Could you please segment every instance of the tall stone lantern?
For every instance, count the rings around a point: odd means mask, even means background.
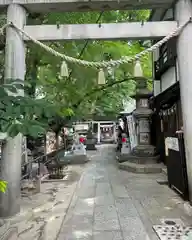
[[[155,155],[155,148],[152,144],[151,146],[150,131],[150,126],[151,116],[153,113],[151,109],[149,107],[149,97],[151,96],[151,92],[147,89],[147,80],[144,76],[143,78],[143,73],[140,62],[138,60],[135,65],[134,74],[136,82],[136,92],[134,96],[133,96],[136,100],[136,110],[134,110],[133,115],[135,119],[136,125],[137,137],[137,141],[138,145],[132,150],[132,155],[139,157],[140,161],[140,163],[144,163],[150,159]]]

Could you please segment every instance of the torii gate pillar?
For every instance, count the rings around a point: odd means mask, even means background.
[[[189,190],[190,200],[192,203],[192,110],[191,106],[192,100],[192,25],[190,22],[183,30],[178,37],[177,48],[178,57],[179,73],[180,89],[182,108],[183,117],[185,148],[186,154],[187,168],[188,174]],[[176,20],[178,20],[178,23],[181,24],[187,21],[192,15],[192,4],[191,0],[179,0],[176,5],[175,12],[176,16]]]
[[[21,171],[22,149],[22,137],[20,133],[19,135],[14,138],[7,139],[2,148],[1,173],[0,178],[8,182],[8,187],[6,193],[0,195],[0,216],[5,217],[12,216],[20,211],[20,189]],[[25,72],[25,50],[23,38],[14,28],[8,27],[6,33],[6,44],[5,67],[5,79],[17,79],[24,80]],[[9,4],[7,12],[7,21],[12,22],[18,26],[18,27],[23,28],[26,21],[26,14],[25,9],[21,6],[17,4]]]

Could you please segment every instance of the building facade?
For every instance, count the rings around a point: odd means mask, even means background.
[[[173,37],[153,53],[152,59],[153,63],[153,90],[154,96],[151,102],[152,107],[154,112],[152,125],[155,138],[154,143],[160,156],[160,160],[167,166],[167,170],[169,186],[171,187],[181,194],[184,199],[191,201],[189,187],[191,179],[190,174],[191,163],[186,161],[186,155],[183,130],[183,114],[182,108],[185,101],[182,96],[181,89],[181,72],[181,65],[178,58],[179,51],[178,44],[178,37]],[[178,6],[176,5],[182,3],[175,3],[170,9],[161,9],[153,10],[149,21],[172,21],[177,20],[177,12]]]

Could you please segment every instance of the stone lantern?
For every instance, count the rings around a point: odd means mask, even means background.
[[[142,69],[138,60],[135,66],[134,72],[136,83],[136,92],[134,96],[133,96],[136,100],[136,108],[133,112],[133,116],[135,119],[135,123],[137,139],[137,144],[132,150],[130,154],[124,160],[124,162],[119,162],[119,168],[130,172],[139,173],[158,173],[162,172],[162,165],[158,163],[159,156],[156,153],[155,148],[152,144],[151,146],[151,142],[150,135],[151,137],[150,128],[151,117],[153,113],[149,106],[149,99],[151,95],[150,91],[147,88],[147,79],[143,77]]]
[[[151,93],[147,88],[147,79],[143,76],[143,72],[139,61],[137,61],[135,66],[134,73],[135,78],[136,82],[136,92],[134,96],[131,96],[135,98],[136,102],[136,110],[134,110],[133,115],[135,119],[136,124],[137,140],[138,145],[132,150],[132,155],[139,157],[140,157],[140,163],[143,163],[150,159],[155,155],[155,148],[152,144],[151,146],[150,131],[150,123],[153,112],[149,107],[149,101],[148,101],[151,95]],[[142,157],[144,157],[143,161]]]

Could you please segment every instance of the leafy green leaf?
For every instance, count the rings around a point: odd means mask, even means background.
[[[15,123],[13,123],[7,130],[7,132],[8,136],[12,137],[12,138],[18,135],[20,131],[19,132],[20,128],[19,129],[20,125],[19,124]],[[19,127],[17,126],[19,125]]]
[[[8,96],[8,94],[5,89],[4,87],[0,86],[0,98],[4,98],[4,97]]]
[[[42,127],[38,125],[32,125],[29,129],[29,135],[33,137],[38,137],[40,134],[44,134],[45,133],[45,129]]]
[[[6,193],[5,192],[7,188],[7,182],[2,180],[0,180],[0,192]]]
[[[7,132],[10,127],[11,127],[12,123],[8,121],[7,122],[3,121],[1,121],[1,132]],[[4,123],[4,124],[3,125],[3,123]]]

